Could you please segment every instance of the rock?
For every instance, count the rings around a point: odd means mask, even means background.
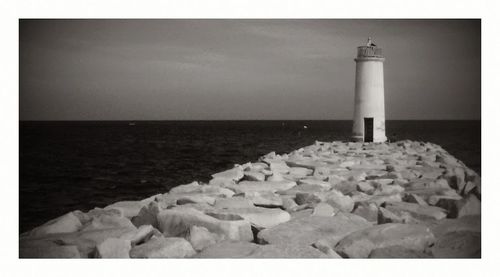
[[[320,193],[319,193],[300,192],[296,194],[295,201],[298,205],[311,204],[315,204],[323,201],[324,199],[324,195]]]
[[[406,185],[405,189],[406,191],[419,190],[425,190],[429,191],[433,194],[438,191],[446,190],[450,190],[451,189],[448,184],[448,182],[444,179],[439,179],[437,180],[433,179],[426,178],[422,179],[418,179],[411,181]]]
[[[212,245],[216,243],[218,239],[218,236],[214,234],[210,233],[210,232],[207,228],[203,227],[195,226],[191,226],[187,239],[191,244],[196,251],[200,251],[207,247]]]
[[[312,174],[314,170],[302,167],[291,167],[289,171],[289,174],[292,175],[299,177],[304,177]]]
[[[190,203],[205,203],[210,205],[214,205],[216,200],[216,197],[211,196],[204,194],[193,194],[189,195],[185,195],[178,198],[176,202],[177,205],[182,205]]]
[[[404,211],[400,211],[396,214],[382,207],[380,207],[378,213],[377,223],[379,224],[392,223],[419,223],[419,221],[413,218],[410,214],[410,213]]]
[[[333,186],[331,187],[336,187],[344,181],[346,180],[343,177],[335,175],[329,175],[327,178],[328,183],[329,183]]]
[[[432,248],[432,252],[435,258],[481,258],[481,233],[475,232],[460,231],[458,232],[451,232],[444,235],[438,238],[435,244]]]
[[[311,170],[311,171],[315,170],[315,168],[321,167],[326,165],[326,163],[309,159],[299,158],[300,159],[289,159],[286,161],[287,165],[294,167],[299,167]]]
[[[160,231],[166,236],[186,236],[191,226],[198,226],[207,228],[211,232],[223,235],[228,239],[235,240],[242,240],[249,241],[253,240],[253,235],[251,231],[251,227],[249,222],[245,220],[220,220],[192,208],[174,208],[176,209],[162,210],[157,216]]]
[[[117,238],[110,238],[105,240],[101,243],[97,245],[97,256],[101,258],[129,258],[129,252],[131,249],[131,241]]]
[[[245,170],[244,175],[245,180],[252,181],[263,181],[265,180],[265,176],[263,173],[256,171],[246,171]]]
[[[220,198],[216,199],[214,207],[222,209],[241,208],[255,207],[251,200],[248,199],[244,197],[238,196],[239,197],[224,198]]]
[[[422,220],[424,221],[433,219],[434,220],[439,220],[445,218],[447,214],[445,210],[441,208],[437,207],[429,206],[422,206],[414,203],[400,202],[386,202],[383,206],[388,210],[392,212],[397,215],[401,216],[402,212],[408,213],[414,218],[418,220]]]
[[[380,184],[377,188],[373,193],[373,195],[389,195],[398,194],[404,192],[404,188],[398,185],[392,185]]]
[[[421,173],[421,178],[436,179],[442,176],[445,170],[441,168],[430,167],[428,166],[424,166],[422,167],[413,167],[413,168]]]
[[[377,205],[373,203],[362,202],[356,204],[353,213],[365,219],[369,222],[373,223],[377,223],[378,217],[378,209]]]
[[[455,219],[444,219],[437,222],[439,223],[432,227],[432,231],[437,238],[446,235],[447,233],[458,232],[476,232],[481,233],[481,215],[471,215]]]
[[[411,203],[414,203],[423,206],[428,206],[427,202],[424,200],[419,196],[416,194],[408,193],[403,197],[403,201]]]
[[[301,184],[303,185],[299,185],[287,190],[281,191],[276,192],[281,195],[294,195],[294,196],[298,193],[314,193],[318,192],[320,193],[325,192],[325,189],[322,187],[318,185],[317,185]]]
[[[107,239],[112,238],[130,237],[137,233],[137,228],[130,226],[132,227],[127,227],[107,228],[103,229],[81,230],[77,232],[64,234],[55,234],[47,238],[56,242],[61,245],[76,245],[81,257],[93,257],[95,252],[96,246],[98,245]]]
[[[458,217],[462,217],[470,215],[480,215],[481,213],[481,202],[475,195],[471,194],[469,194],[458,206]]]
[[[130,257],[135,258],[179,258],[190,257],[196,253],[189,242],[183,238],[171,237],[168,238],[164,237],[157,237],[155,236],[145,243],[140,245],[135,246],[131,249],[130,253]]]
[[[292,181],[271,181],[257,182],[243,181],[238,184],[229,187],[229,188],[239,193],[242,193],[258,191],[266,191],[275,192],[281,190],[286,190],[290,189],[296,185],[296,183]]]
[[[351,195],[352,193],[357,191],[357,184],[360,182],[356,181],[344,181],[334,186],[334,189],[340,192],[345,195]]]
[[[358,183],[357,186],[358,191],[364,192],[364,193],[372,195],[375,190],[375,188],[368,182],[363,181]]]
[[[435,257],[446,258],[470,258],[481,257],[481,215],[469,215],[454,219],[444,219],[438,222],[439,223],[431,228],[436,238],[436,242],[432,248],[432,252]]]
[[[272,182],[276,182],[285,181],[285,179],[282,174],[277,172],[274,172],[266,178],[266,181]]]
[[[182,185],[177,186],[171,189],[170,189],[169,193],[171,194],[175,194],[188,193],[196,191],[200,189],[201,185],[196,181],[193,182],[188,184]]]
[[[255,228],[260,229],[265,228],[269,228],[288,221],[291,218],[289,213],[280,209],[276,208],[270,209],[272,208],[251,207],[253,208],[239,208],[235,209],[215,210],[206,213],[214,217],[222,219],[225,218],[237,218],[239,217],[251,223]]]
[[[297,210],[290,213],[291,217],[291,220],[294,220],[299,218],[308,217],[312,216],[313,209],[311,208],[300,208],[302,209],[297,209]]]
[[[61,233],[70,233],[78,231],[82,226],[82,225],[78,217],[72,212],[66,214],[55,219],[49,221],[42,225],[31,230],[29,234],[30,237],[39,237],[50,234]]]
[[[303,178],[305,179],[301,179],[298,181],[299,185],[313,185],[321,187],[324,190],[329,190],[333,187],[332,186],[330,183],[312,178]]]
[[[312,215],[313,216],[327,216],[327,217],[336,215],[335,214],[335,210],[333,207],[326,203],[319,203],[314,209]]]
[[[77,258],[81,258],[80,254],[76,245],[58,245],[54,243],[50,242],[46,242],[44,244],[24,246],[21,242],[19,248],[19,258]]]
[[[248,171],[260,171],[268,168],[268,165],[266,163],[258,162],[256,163],[251,163],[251,168],[250,166]]]
[[[388,223],[386,224],[378,225],[353,232],[348,235],[338,242],[335,248],[335,251],[344,257],[355,258],[367,258],[374,249],[393,246],[397,246],[418,251],[424,251],[427,247],[433,243],[435,239],[432,233],[428,227],[422,225],[410,224]]]
[[[327,241],[319,240],[317,242],[313,243],[313,245],[312,246],[320,251],[330,258],[343,258],[339,255],[330,247],[328,242]]]
[[[124,217],[123,211],[119,209],[107,209],[95,208],[84,214],[79,211],[74,211],[73,214],[75,214],[79,219],[83,226],[89,222],[93,219],[100,216],[105,215],[115,217]]]
[[[299,217],[289,221],[261,231],[258,234],[259,241],[271,244],[291,244],[310,245],[319,240],[323,239],[331,245],[335,245],[340,239],[351,232],[371,226],[366,220],[358,216],[347,213],[338,212],[335,216],[329,217],[321,217],[313,216]]]
[[[244,177],[244,175],[243,170],[241,166],[238,166],[231,169],[221,172],[211,175],[213,179],[223,179],[235,181],[238,181]]]
[[[105,214],[95,217],[89,222],[80,229],[84,232],[88,231],[104,229],[121,228],[130,228],[135,229],[135,227],[130,220],[124,217],[111,216]]]
[[[368,257],[369,258],[395,258],[399,259],[410,258],[432,258],[432,255],[423,251],[419,251],[398,246],[391,246],[389,247],[379,248],[372,250]]]
[[[229,258],[233,259],[238,258],[244,258],[248,256],[260,246],[254,243],[246,242],[240,242],[222,241],[222,242],[212,245],[206,248],[198,254],[193,257],[198,258]]]
[[[130,241],[131,245],[133,246],[137,244],[140,244],[150,239],[153,235],[159,236],[163,235],[157,229],[150,225],[141,225],[137,230],[136,232],[127,233],[124,235],[120,236],[120,239],[122,239]]]
[[[350,212],[353,210],[354,206],[354,202],[351,197],[343,195],[341,192],[335,190],[331,190],[326,196],[325,194],[325,202],[332,206],[333,207],[345,212]]]
[[[282,200],[282,207],[287,211],[294,211],[298,206],[298,205],[293,198],[289,197],[284,197],[283,195]]]
[[[269,165],[270,170],[274,173],[279,173],[284,174],[288,173],[290,169],[288,165],[283,161],[279,160],[265,160]]]
[[[313,258],[328,258],[328,256],[317,249],[311,246],[305,245],[297,245],[285,244],[275,245],[269,244],[271,245],[261,245],[245,258],[292,258],[296,259]]]
[[[259,192],[249,192],[244,194],[246,199],[250,200],[255,206],[268,207],[272,208],[275,207],[281,207],[283,206],[283,202],[280,196],[272,192],[268,191],[261,191]]]
[[[158,228],[157,214],[160,212],[160,209],[157,202],[152,202],[147,206],[143,207],[140,211],[138,215],[132,218],[131,221],[134,225],[134,226],[138,227],[142,225],[150,225],[156,228]]]
[[[444,177],[448,182],[450,186],[451,187],[456,190],[461,194],[466,184],[466,176],[465,171],[463,167],[459,166],[460,167],[448,167],[444,175]]]
[[[124,216],[130,218],[136,216],[143,207],[149,204],[150,200],[149,202],[145,201],[121,201],[107,206],[103,209],[116,209],[121,211]]]
[[[353,201],[358,202],[374,203],[375,205],[379,206],[386,202],[398,202],[402,201],[402,198],[400,194],[396,194],[392,195],[377,195],[365,197],[356,197],[355,199],[353,195]]]

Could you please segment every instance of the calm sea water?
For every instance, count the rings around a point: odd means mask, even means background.
[[[24,232],[64,213],[78,209],[84,211],[122,200],[136,200],[167,191],[172,187],[196,180],[208,182],[211,174],[249,161],[255,161],[261,156],[270,152],[286,153],[318,141],[348,140],[351,129],[351,121],[167,121],[137,122],[133,125],[123,121],[101,122],[20,122],[20,232]],[[388,136],[391,141],[406,139],[427,141],[439,144],[480,174],[481,168],[481,121],[387,121],[386,126]]]

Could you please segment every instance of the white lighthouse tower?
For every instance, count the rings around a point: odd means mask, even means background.
[[[385,120],[383,63],[385,59],[382,55],[382,49],[377,47],[372,41],[369,37],[366,46],[360,46],[357,48],[356,67],[354,112],[353,137],[354,141],[377,142],[385,142],[387,139],[385,133]]]

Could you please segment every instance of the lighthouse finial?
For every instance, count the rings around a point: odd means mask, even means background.
[[[370,37],[368,37],[367,46],[372,47],[377,45],[375,43],[374,45],[372,38]]]

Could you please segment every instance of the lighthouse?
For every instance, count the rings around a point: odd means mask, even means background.
[[[387,139],[385,133],[385,118],[384,95],[384,87],[383,64],[385,59],[382,54],[382,49],[376,46],[370,37],[368,41],[366,45],[357,47],[357,57],[354,59],[356,63],[355,92],[354,106],[353,133],[352,137],[354,141],[375,142],[385,142]]]

